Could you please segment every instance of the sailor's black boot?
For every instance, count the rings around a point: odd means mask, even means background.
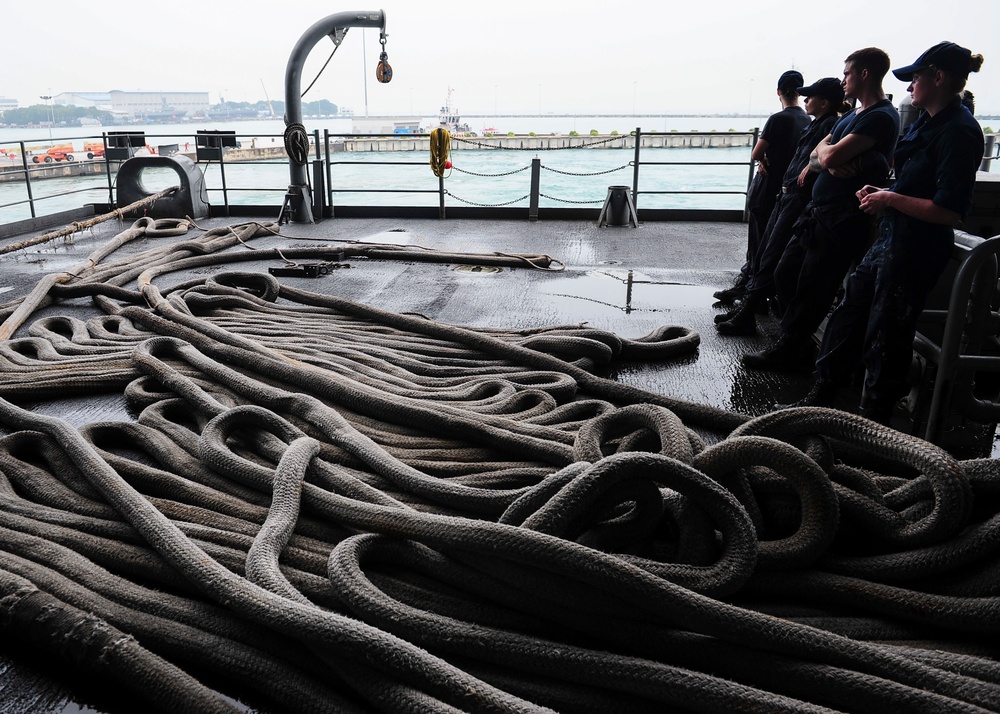
[[[754,370],[792,372],[810,371],[814,368],[815,350],[809,338],[794,338],[784,334],[774,345],[762,351],[745,354],[742,359],[743,366]]]
[[[749,281],[749,277],[741,272],[734,282],[732,287],[715,292],[713,295],[718,301],[729,304],[744,296],[746,292],[746,286]]]
[[[733,317],[739,312],[740,308],[741,307],[737,306],[722,313],[716,314],[713,319],[715,324],[717,325],[722,322],[728,321]]]
[[[756,305],[756,301],[748,299],[743,302],[738,310],[727,320],[717,323],[716,328],[720,334],[729,336],[750,335],[755,335],[757,332],[756,315],[757,310]]]

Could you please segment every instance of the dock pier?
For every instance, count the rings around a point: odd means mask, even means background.
[[[533,135],[475,136],[454,134],[451,140],[452,151],[484,149],[544,150],[577,148],[600,149],[635,149],[636,136],[630,134],[614,135]],[[751,147],[753,143],[753,135],[745,132],[669,132],[665,133],[643,133],[640,138],[641,148],[714,148]],[[338,139],[333,145],[336,151],[353,152],[396,151],[429,151],[429,138],[425,136],[409,136],[401,135],[390,137],[363,137]]]

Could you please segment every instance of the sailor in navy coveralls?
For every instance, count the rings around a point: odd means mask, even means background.
[[[981,127],[961,101],[969,71],[978,71],[984,59],[953,43],[945,42],[928,49],[914,64],[892,71],[901,81],[909,81],[913,104],[923,111],[898,144],[894,155],[895,181],[887,190],[868,185],[857,192],[862,212],[881,216],[877,240],[847,282],[845,298],[832,315],[825,330],[816,368],[817,384],[800,405],[828,406],[862,359],[866,370],[864,415],[882,423],[888,423],[895,403],[909,391],[908,376],[917,321],[929,294],[948,263],[954,240],[953,226],[959,224],[971,205],[977,169],[985,151]]]

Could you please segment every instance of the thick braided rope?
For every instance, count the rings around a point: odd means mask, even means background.
[[[539,709],[494,689],[401,640],[356,621],[285,598],[258,587],[223,568],[179,531],[174,524],[153,508],[104,463],[78,433],[59,420],[28,413],[0,399],[0,418],[7,422],[48,433],[66,446],[70,455],[96,488],[122,513],[128,515],[133,526],[144,535],[158,552],[209,595],[236,608],[248,617],[275,626],[317,644],[345,648],[402,679],[420,683],[432,693],[451,698],[472,710],[492,711],[499,708],[514,711],[535,711]],[[391,659],[385,658],[388,652],[395,653]]]
[[[629,354],[629,343],[689,350],[692,333],[667,328],[637,341],[574,326],[516,331],[467,330],[283,288],[266,275],[224,274],[161,291],[151,281],[169,273],[247,259],[218,253],[266,231],[251,225],[146,252],[145,263],[101,260],[51,295],[91,296],[110,315],[85,323],[61,316],[37,322],[29,337],[0,344],[0,386],[9,394],[59,394],[73,386],[127,390],[138,424],[97,423],[80,430],[0,404],[0,417],[11,434],[0,441],[0,525],[12,552],[0,548],[0,572],[12,570],[126,628],[144,628],[142,617],[116,606],[117,591],[168,620],[145,629],[150,648],[173,659],[194,661],[200,628],[237,643],[233,659],[205,657],[202,665],[231,673],[259,651],[282,653],[259,661],[260,672],[286,666],[301,710],[335,689],[343,706],[408,712],[549,707],[581,711],[654,711],[665,705],[703,711],[748,710],[982,711],[1000,709],[995,652],[977,633],[995,631],[997,464],[989,461],[958,463],[934,447],[836,411],[795,410],[752,420],[608,383],[587,370]],[[348,613],[364,621],[365,643],[327,630]],[[182,600],[163,599],[127,585],[129,577],[171,588]],[[189,623],[188,645],[170,642],[169,619]],[[734,434],[706,448],[691,426]],[[91,561],[114,571],[120,587],[104,586]],[[47,563],[61,561],[84,590],[57,576]],[[924,653],[941,645],[966,655]],[[281,692],[261,685],[261,694],[279,700]],[[205,611],[206,598],[227,606]]]

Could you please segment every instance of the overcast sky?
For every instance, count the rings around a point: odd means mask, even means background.
[[[284,99],[284,73],[292,47],[312,24],[332,14],[352,10],[386,10],[388,38],[386,49],[395,75],[390,85],[379,84],[373,77],[380,50],[377,29],[353,29],[306,100],[326,98],[357,113],[435,115],[453,87],[452,104],[463,114],[521,113],[769,113],[777,109],[775,79],[787,68],[800,69],[808,83],[824,76],[841,76],[844,58],[855,49],[875,45],[887,51],[895,68],[912,62],[926,48],[947,38],[987,57],[982,71],[969,79],[979,113],[1000,114],[1000,0],[907,1],[849,0],[822,3],[809,0],[713,0],[677,3],[660,0],[501,1],[428,3],[411,0],[380,0],[380,4],[333,4],[311,0],[271,4],[179,0],[156,4],[121,0],[83,3],[78,0],[47,0],[38,3],[16,2],[6,4],[0,96],[17,99],[22,106],[40,103],[39,96],[71,91],[208,91],[213,104],[222,96],[230,100]],[[303,75],[303,88],[311,81],[334,46],[326,38],[313,49]],[[906,85],[888,76],[885,90],[902,98]]]

